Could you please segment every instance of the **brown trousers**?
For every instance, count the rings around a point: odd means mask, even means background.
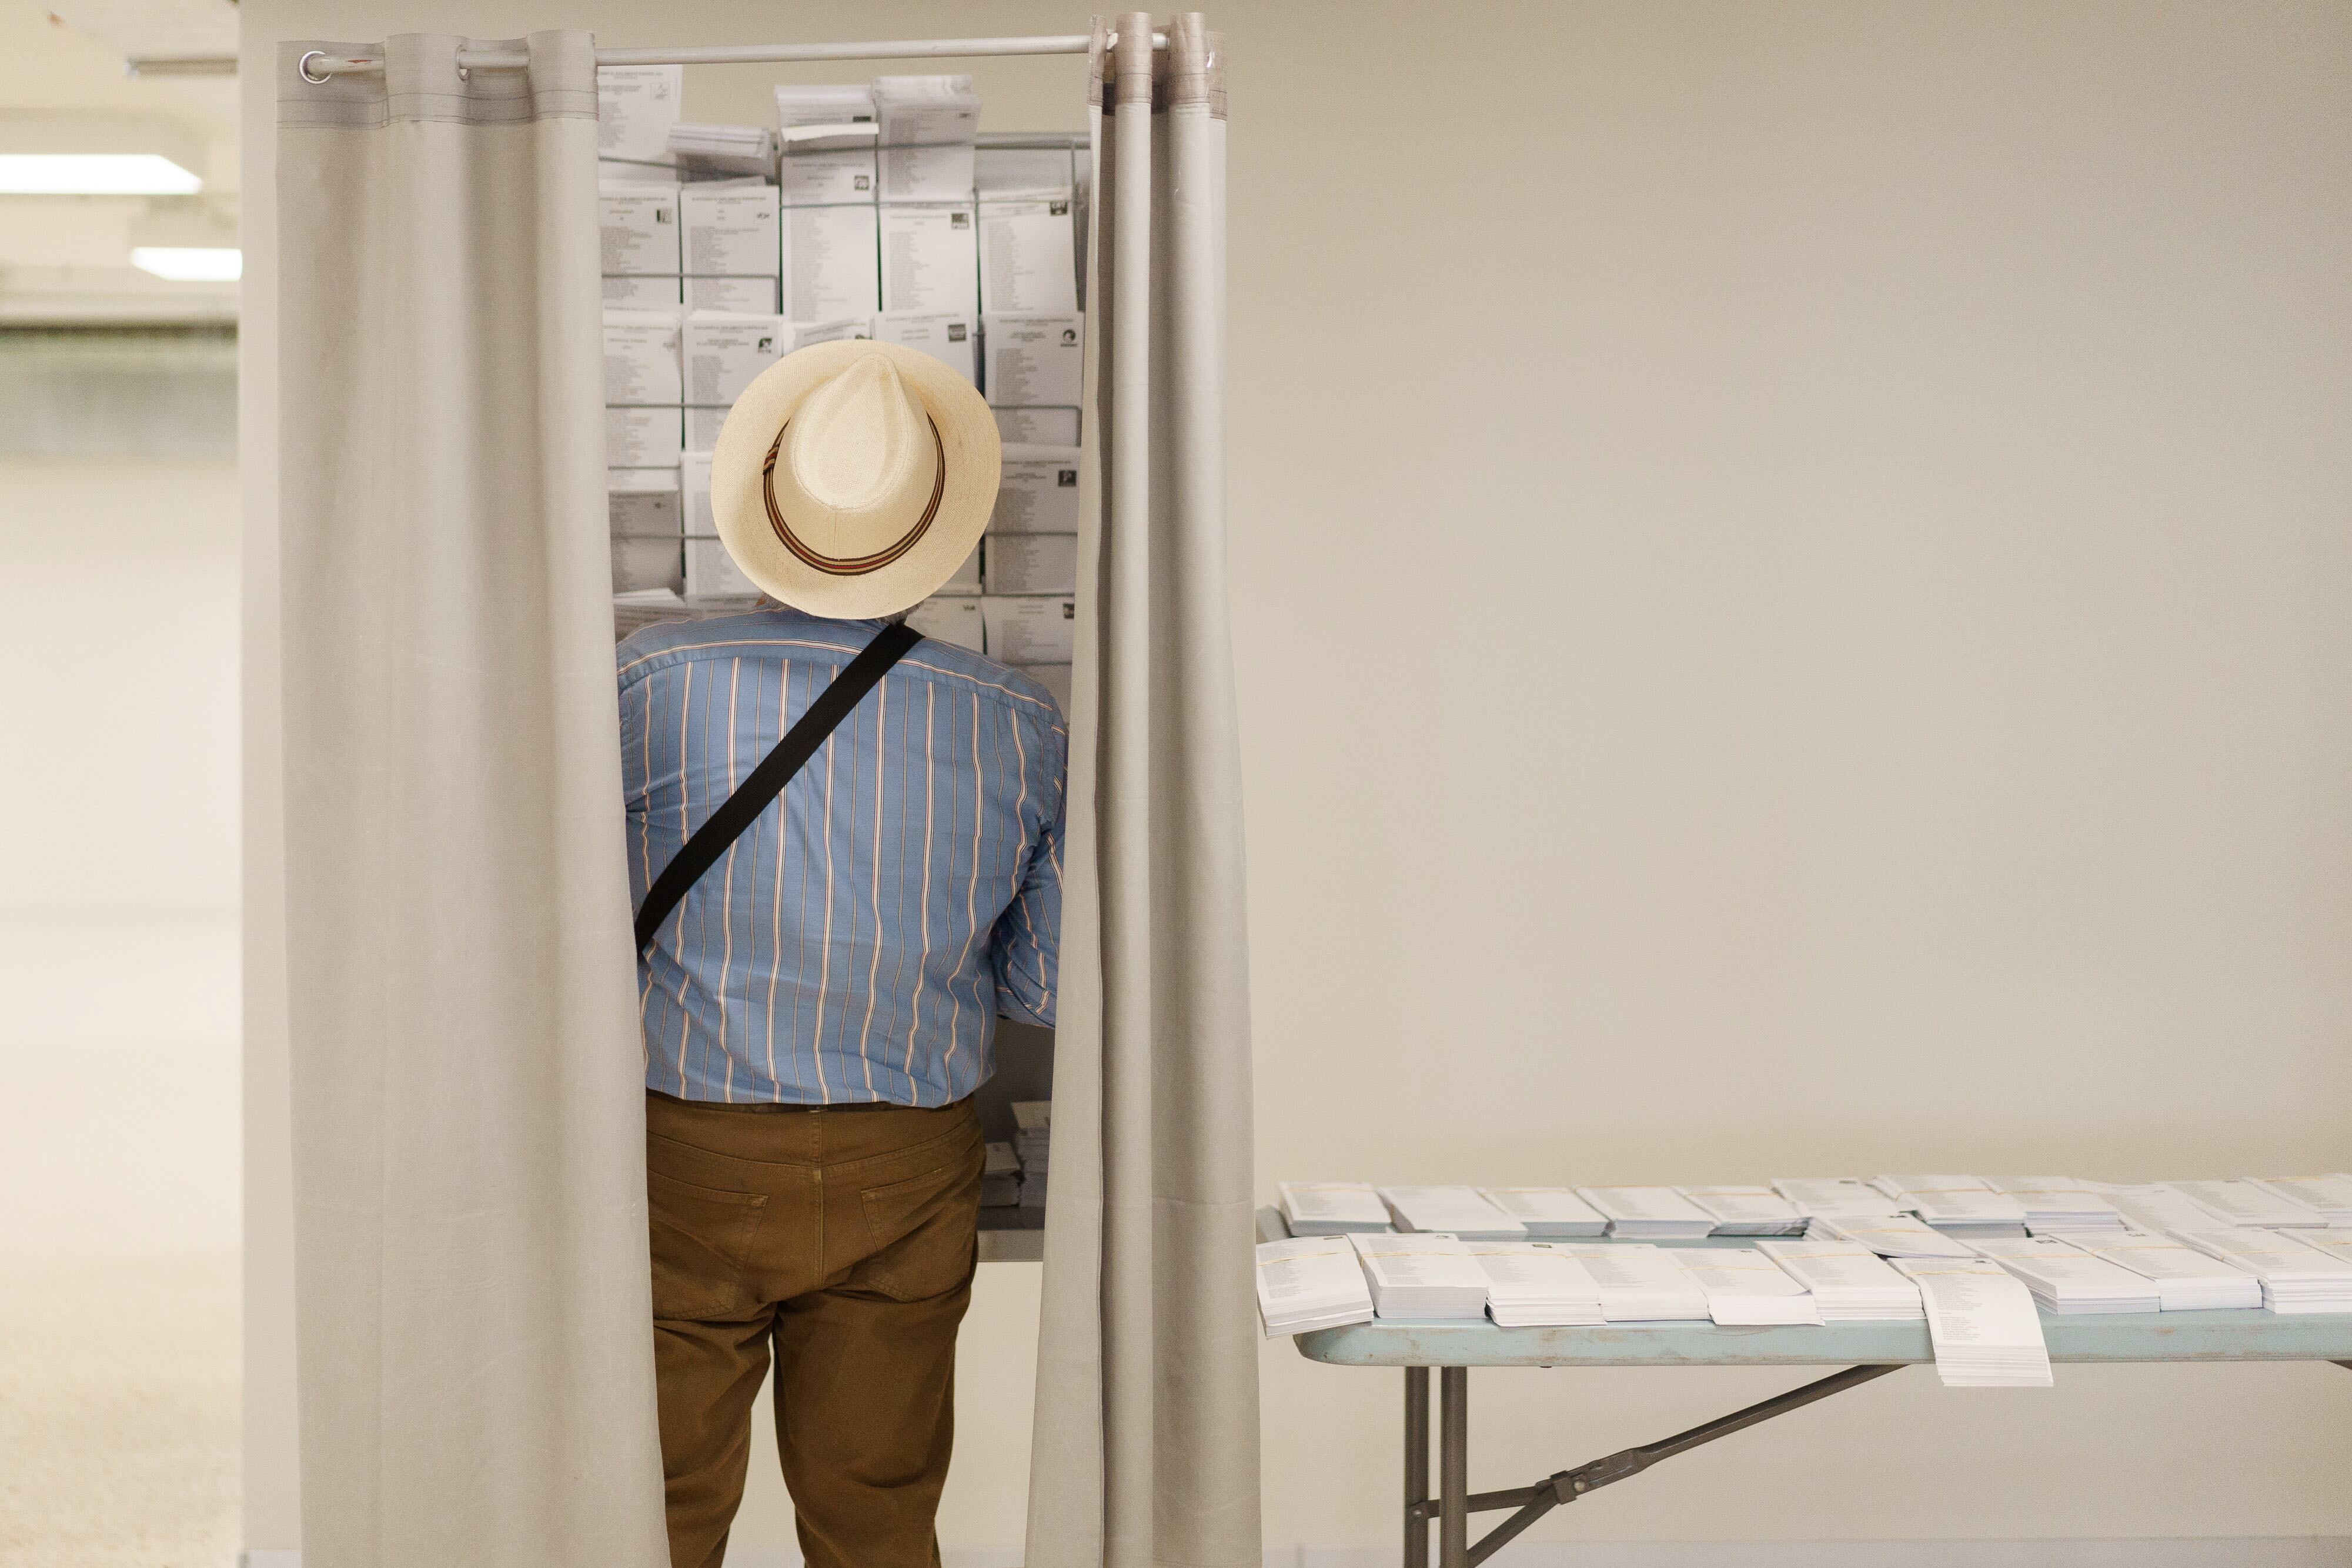
[[[969,1101],[936,1110],[888,1106],[806,1111],[719,1106],[647,1094],[647,1161],[659,1418],[672,1568],[719,1568],[748,1472],[751,1406],[773,1355],[777,1440],[807,1568],[939,1568],[934,1521],[951,1452],[954,1340],[970,1299],[984,1152],[977,1116]]]

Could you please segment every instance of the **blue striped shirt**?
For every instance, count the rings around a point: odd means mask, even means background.
[[[690,889],[639,964],[647,1087],[688,1099],[739,1103],[947,1104],[970,1094],[989,1073],[997,1014],[1050,1027],[1055,1016],[1066,730],[1051,695],[1035,681],[960,647],[925,639],[891,668],[761,817]],[[627,835],[633,900],[884,622],[822,620],[780,607],[725,619],[646,628],[622,643],[618,654]]]

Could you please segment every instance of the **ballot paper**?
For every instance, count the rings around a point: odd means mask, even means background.
[[[2053,1379],[2038,1312],[2027,1287],[1990,1259],[1903,1260],[1895,1266],[1917,1282],[1926,1306],[1938,1375],[1946,1387],[2050,1386]]]
[[[719,601],[757,601],[764,598],[763,591],[742,573],[722,543],[715,538],[716,526],[710,497],[710,454],[685,453],[679,467],[687,533],[685,570],[686,597],[689,602]]]
[[[2218,1220],[2210,1211],[2161,1183],[2134,1185],[2086,1184],[2095,1195],[2105,1197],[2115,1206],[2129,1226],[2145,1232],[2167,1236],[2186,1229],[2210,1228]]]
[[[1384,1318],[1443,1320],[1480,1319],[1486,1314],[1487,1278],[1465,1241],[1454,1236],[1430,1233],[1376,1235],[1359,1232],[1347,1239],[1359,1256],[1370,1285],[1376,1315]]]
[[[935,592],[952,595],[975,596],[983,591],[982,570],[982,544],[976,544],[962,564]]]
[[[761,183],[732,183],[685,186],[679,197],[686,303],[689,310],[769,313],[778,310],[779,208],[776,188]]]
[[[681,254],[677,186],[671,184],[604,183],[599,188],[600,258],[604,302],[607,308],[675,309],[680,303]]]
[[[907,623],[926,637],[969,649],[974,653],[983,652],[984,639],[979,599],[969,596],[943,594],[923,601],[906,615]]]
[[[1576,1187],[1576,1195],[1610,1219],[1609,1235],[1632,1239],[1689,1239],[1708,1236],[1716,1223],[1715,1218],[1671,1187],[1658,1186]]]
[[[1074,665],[1067,664],[1032,664],[1009,666],[1032,678],[1045,687],[1062,715],[1066,716],[1071,711],[1074,674]]]
[[[1499,1327],[1520,1327],[1587,1325],[1602,1323],[1601,1287],[1580,1260],[1541,1243],[1473,1241],[1469,1248],[1487,1279],[1487,1313]]]
[[[978,600],[985,630],[985,652],[999,662],[1014,664],[1071,663],[1074,655],[1075,599],[1013,597],[984,595]]]
[[[708,452],[712,449],[729,411],[752,380],[796,346],[792,328],[782,318],[772,315],[697,313],[686,318],[681,332],[686,413],[686,443],[689,451]]]
[[[637,180],[675,182],[676,173],[668,150],[669,130],[678,122],[682,99],[682,67],[676,65],[603,67],[597,70],[599,178],[607,182]]]
[[[2171,1182],[2164,1184],[2227,1225],[2289,1228],[2326,1226],[2326,1218],[2255,1181],[2234,1179]]]
[[[676,592],[683,590],[681,503],[678,471],[673,468],[608,470],[607,486],[614,588],[616,593],[662,589]]]
[[[2352,1267],[2352,1228],[2331,1228],[2325,1229],[2299,1229],[2294,1233],[2294,1239],[2318,1251],[2340,1263]]]
[[[969,75],[877,76],[872,85],[880,130],[878,157],[881,196],[884,201],[962,201],[971,199],[975,188],[976,164],[974,146],[982,102]]]
[[[1841,1215],[1890,1217],[1901,1211],[1888,1197],[1856,1177],[1829,1178],[1774,1178],[1770,1186],[1809,1219]]]
[[[1019,1191],[1019,1163],[1013,1143],[993,1141],[984,1144],[984,1165],[980,1202],[982,1207],[1001,1207],[1017,1206]]]
[[[983,389],[992,406],[1077,405],[1083,392],[1083,317],[1073,312],[1044,314],[989,313],[982,320],[984,363]]]
[[[1005,408],[991,406],[1002,441],[1009,444],[1034,445],[1069,449],[1074,455],[1079,440],[1079,412],[1077,408]]]
[[[677,312],[607,310],[604,313],[604,401],[608,406],[677,406],[684,402],[680,355],[681,322]],[[614,466],[651,465],[610,461]]]
[[[1078,524],[1079,450],[1076,446],[1057,447],[1007,444],[1002,447],[1000,486],[988,529],[992,535],[1075,534]]]
[[[827,320],[791,323],[794,350],[813,344],[856,339],[870,339],[873,335],[873,316],[865,315],[844,317]]]
[[[2339,1257],[2328,1248],[2317,1247],[2287,1231],[2243,1227],[2223,1227],[2206,1230],[2179,1232],[2177,1239],[2261,1280],[2265,1307],[2282,1315],[2352,1312],[2352,1257]]]
[[[1077,538],[1074,535],[1007,534],[988,540],[984,591],[992,593],[1012,595],[1073,595],[1076,587]]]
[[[973,211],[969,204],[884,205],[877,209],[880,249],[880,308],[890,311],[917,312],[949,311],[976,317],[979,304]]]
[[[1399,1232],[1443,1232],[1455,1235],[1465,1240],[1515,1240],[1526,1238],[1526,1228],[1484,1197],[1475,1187],[1464,1186],[1381,1186],[1377,1192],[1389,1209]]]
[[[1808,1289],[1765,1253],[1748,1247],[1678,1249],[1675,1258],[1704,1291],[1708,1315],[1717,1323],[1728,1326],[1818,1324],[1824,1321]]]
[[[1916,1213],[1923,1222],[1947,1234],[1957,1236],[2024,1236],[2025,1208],[2014,1199],[1995,1191],[1980,1178],[1969,1176],[1883,1176],[1874,1178],[1871,1184],[1896,1203],[1903,1211]]]
[[[2352,1228],[2352,1175],[2338,1174],[2315,1176],[2252,1178],[2257,1185],[2294,1204],[2316,1213],[2331,1227]]]
[[[1389,1209],[1371,1184],[1358,1182],[1279,1182],[1280,1207],[1286,1225],[1293,1235],[1340,1235],[1355,1231],[1386,1233],[1392,1228]]]
[[[1000,196],[1046,194],[1074,195],[1076,191],[1076,150],[1069,148],[1008,148],[982,146],[975,152],[975,191],[982,201]]]
[[[783,313],[795,322],[871,317],[879,308],[877,209],[870,205],[787,206],[781,214],[781,293]]]
[[[1072,199],[1067,193],[986,200],[978,204],[980,286],[983,309],[991,313],[1076,312],[1077,308],[1076,246]]]
[[[2157,1288],[2159,1311],[2259,1309],[2263,1304],[2261,1281],[2255,1276],[2168,1236],[2126,1232],[2109,1237],[2076,1236],[2073,1243],[2094,1256],[2143,1275]]]
[[[774,174],[777,153],[776,133],[762,127],[680,122],[670,126],[667,148],[683,180],[698,181],[752,176],[765,181]]]
[[[1932,1259],[1970,1258],[1977,1255],[1969,1243],[1931,1228],[1912,1215],[1880,1217],[1848,1215],[1816,1218],[1811,1228],[1811,1234],[1823,1234],[1867,1247],[1882,1256],[1893,1258]]]
[[[1713,1234],[1719,1236],[1801,1236],[1806,1229],[1809,1217],[1786,1198],[1767,1186],[1705,1186],[1676,1188],[1684,1197],[1715,1220]]]
[[[604,409],[606,464],[614,468],[644,468],[676,467],[684,451],[682,410],[676,405],[649,406],[608,406]]]
[[[693,616],[677,591],[667,588],[616,592],[614,599],[615,643],[625,641],[632,633],[648,627],[689,620]]]
[[[1349,1242],[1338,1237],[1308,1237],[1259,1243],[1255,1248],[1256,1291],[1265,1337],[1272,1338],[1328,1327],[1371,1322],[1375,1312],[1367,1275]]]
[[[2124,1217],[2112,1202],[2075,1180],[2061,1176],[2016,1176],[1986,1178],[1993,1189],[2017,1201],[2025,1209],[2025,1226],[2032,1235],[2118,1232],[2125,1227]]]
[[[970,382],[976,381],[976,334],[973,318],[950,311],[904,313],[885,311],[873,317],[873,334],[876,340],[898,343],[940,361]]]
[[[2026,1284],[2041,1309],[2060,1315],[2156,1312],[2161,1309],[2161,1294],[2147,1277],[2085,1251],[2057,1236],[1988,1239],[1972,1243],[1981,1254],[1993,1260]]]
[[[1577,1237],[1598,1237],[1606,1233],[1608,1218],[1566,1186],[1514,1186],[1479,1188],[1480,1194],[1496,1207],[1523,1225],[1530,1238]]]
[[[1678,1260],[1684,1254],[1646,1244],[1625,1244],[1555,1242],[1548,1244],[1578,1259],[1591,1275],[1601,1291],[1602,1316],[1609,1322],[1705,1320],[1709,1316],[1704,1290]]]
[[[780,197],[785,206],[873,203],[876,195],[876,143],[878,132],[871,88],[864,84],[849,85],[779,86],[774,89],[781,152],[779,167]]]
[[[1808,1289],[1823,1322],[1890,1320],[1916,1321],[1925,1315],[1917,1287],[1872,1250],[1849,1241],[1809,1239],[1759,1239],[1756,1248]]]

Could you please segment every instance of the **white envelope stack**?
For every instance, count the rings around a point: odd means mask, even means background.
[[[1256,1294],[1266,1337],[1299,1333],[1316,1329],[1370,1322],[1375,1313],[1366,1274],[1351,1247],[1345,1239],[1311,1237],[1259,1243],[1255,1249]]]
[[[2317,1228],[2326,1226],[2327,1220],[2316,1212],[2256,1181],[2242,1179],[2173,1181],[2164,1185],[2206,1211],[2222,1225],[2282,1228]]]
[[[1580,1260],[1553,1247],[1535,1242],[1471,1242],[1469,1247],[1488,1281],[1488,1315],[1501,1327],[1561,1326],[1602,1323],[1601,1288]]]
[[[1335,1236],[1352,1232],[1386,1233],[1392,1228],[1389,1209],[1369,1182],[1283,1182],[1278,1184],[1280,1208],[1286,1226],[1293,1236]]]
[[[2352,1228],[2352,1175],[2336,1174],[2315,1176],[2256,1178],[2256,1184],[2284,1198],[2318,1214],[2329,1227]]]
[[[2218,1222],[2213,1213],[2161,1183],[2132,1185],[2086,1184],[2092,1191],[2112,1202],[2130,1228],[2147,1233],[2168,1235],[2181,1230],[2209,1228]]]
[[[1917,1282],[1926,1308],[1938,1375],[1945,1386],[2050,1386],[2053,1379],[2038,1312],[2026,1286],[1989,1258],[1961,1260],[1905,1260],[1895,1266]]]
[[[1406,1186],[1380,1187],[1377,1191],[1392,1216],[1397,1230],[1410,1232],[1446,1232],[1468,1241],[1523,1240],[1528,1234],[1526,1227],[1484,1197],[1476,1188],[1465,1186]]]
[[[2015,1200],[2024,1208],[2026,1228],[2032,1235],[2118,1232],[2124,1228],[2124,1218],[2113,1202],[2071,1178],[2053,1176],[1988,1177],[1991,1188]]]
[[[2156,1286],[2159,1311],[2261,1309],[2264,1301],[2260,1280],[2252,1274],[2167,1236],[2126,1232],[2112,1238],[2078,1237],[2074,1243],[2092,1255],[2140,1274]]]
[[[1890,1217],[1901,1211],[1884,1193],[1855,1177],[1801,1178],[1773,1178],[1769,1186],[1790,1202],[1791,1206],[1810,1219],[1843,1215]]]
[[[2021,1238],[1988,1238],[1974,1243],[1979,1252],[1997,1262],[2026,1285],[2042,1309],[2061,1315],[2156,1312],[2161,1310],[2161,1293],[2147,1277],[2084,1250],[2055,1236]]]
[[[2261,1280],[2267,1310],[2283,1314],[2352,1312],[2352,1259],[2335,1256],[2331,1249],[2314,1246],[2287,1232],[2243,1226],[2179,1233],[2179,1239]]]
[[[1978,1256],[1969,1243],[1943,1233],[1910,1214],[1884,1218],[1862,1216],[1824,1217],[1814,1221],[1810,1233],[1826,1235],[1867,1247],[1883,1257],[1917,1259],[1964,1259]]]
[[[1479,1319],[1486,1315],[1487,1279],[1465,1241],[1453,1236],[1429,1233],[1379,1235],[1353,1233],[1348,1239],[1361,1261],[1378,1317],[1448,1320]]]
[[[1819,1324],[1825,1321],[1807,1288],[1766,1254],[1753,1248],[1683,1249],[1676,1253],[1677,1261],[1703,1290],[1710,1319],[1722,1325]]]
[[[1574,1189],[1577,1195],[1609,1220],[1609,1236],[1631,1239],[1687,1239],[1706,1237],[1713,1231],[1717,1218],[1669,1186],[1581,1186]]]
[[[1803,1235],[1810,1217],[1769,1186],[1706,1186],[1679,1187],[1675,1190],[1715,1220],[1712,1234],[1721,1236],[1787,1237]]]
[[[2322,1230],[2303,1229],[2294,1233],[2294,1239],[2347,1266],[2352,1266],[2352,1228],[2331,1228]]]
[[[1530,1238],[1599,1237],[1606,1233],[1609,1220],[1569,1188],[1517,1186],[1478,1188],[1487,1201],[1523,1225]]]
[[[1772,1260],[1808,1290],[1822,1322],[1893,1320],[1917,1321],[1925,1313],[1917,1286],[1870,1249],[1850,1242],[1810,1239],[1759,1240],[1756,1249]]]
[[[1871,1184],[1895,1202],[1902,1211],[1916,1214],[1922,1221],[1946,1235],[1963,1238],[2025,1235],[2025,1209],[2020,1202],[1994,1190],[1980,1178],[1969,1176],[1880,1176]]]
[[[1678,1260],[1682,1253],[1644,1243],[1618,1244],[1601,1243],[1583,1244],[1561,1242],[1550,1244],[1580,1260],[1600,1287],[1603,1318],[1610,1322],[1705,1320],[1709,1316],[1705,1291]]]

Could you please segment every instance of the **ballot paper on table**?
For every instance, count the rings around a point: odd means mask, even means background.
[[[1351,1233],[1347,1239],[1358,1254],[1369,1282],[1377,1316],[1387,1318],[1456,1320],[1483,1318],[1486,1314],[1487,1278],[1464,1239],[1441,1233],[1389,1234]]]
[[[2168,1236],[2127,1231],[2110,1236],[2073,1238],[2074,1244],[2094,1256],[2142,1275],[2157,1288],[2159,1311],[2258,1310],[2264,1301],[2259,1278]]]
[[[780,267],[779,208],[776,188],[758,182],[729,182],[684,187],[679,198],[685,298],[688,310],[775,313]]]
[[[2319,1215],[2330,1227],[2352,1228],[2352,1175],[2336,1174],[2313,1176],[2250,1178],[2257,1185],[2287,1200]]]
[[[984,634],[978,597],[960,594],[940,594],[922,601],[906,615],[907,624],[926,637],[977,652],[984,651]]]
[[[1610,1236],[1635,1239],[1696,1239],[1709,1235],[1716,1223],[1715,1218],[1670,1186],[1580,1186],[1574,1189],[1577,1195],[1610,1220]]]
[[[980,286],[983,309],[989,312],[1076,312],[1077,308],[1074,201],[1067,193],[986,199],[978,204]]]
[[[1501,1327],[1568,1326],[1603,1323],[1600,1286],[1581,1260],[1551,1246],[1534,1242],[1472,1241],[1469,1248],[1487,1279],[1489,1317]]]
[[[878,132],[871,88],[864,84],[847,85],[778,86],[774,90],[781,155],[778,167],[781,201],[786,205],[872,204],[876,195],[876,144]]]
[[[985,392],[992,406],[1076,405],[1080,401],[1083,379],[1083,317],[1073,311],[1045,314],[988,313],[982,318]]]
[[[1868,1321],[1916,1321],[1925,1315],[1917,1287],[1873,1250],[1850,1241],[1810,1239],[1759,1239],[1756,1248],[1807,1288],[1823,1322]]]
[[[1931,1228],[1912,1215],[1886,1217],[1846,1215],[1816,1218],[1810,1230],[1866,1246],[1883,1257],[1923,1259],[1963,1259],[1977,1256],[1969,1243]]]
[[[1822,1323],[1824,1319],[1805,1285],[1786,1271],[1770,1256],[1749,1247],[1677,1249],[1676,1259],[1704,1291],[1709,1317],[1719,1325],[1735,1326]]]
[[[881,195],[885,201],[970,200],[974,191],[976,175],[975,139],[982,100],[969,75],[877,76],[872,85],[880,131],[878,158]]]
[[[1524,1226],[1530,1238],[1579,1237],[1600,1237],[1607,1231],[1608,1218],[1566,1186],[1513,1186],[1478,1188],[1488,1202]]]
[[[1774,1178],[1769,1185],[1809,1219],[1838,1215],[1891,1217],[1901,1210],[1887,1196],[1856,1177],[1829,1178]]]
[[[876,340],[898,343],[940,361],[968,382],[975,381],[976,362],[975,322],[971,317],[951,311],[903,313],[885,311],[873,317],[873,334]]]
[[[1938,1375],[1945,1386],[2050,1386],[2053,1382],[2039,1314],[2027,1286],[1989,1258],[1963,1260],[1901,1260],[1895,1266],[1917,1283],[1925,1304]]]
[[[1988,1186],[2023,1207],[2027,1229],[2033,1235],[2113,1232],[2124,1228],[2124,1217],[2112,1202],[2078,1181],[2061,1176],[1987,1177]]]
[[[979,305],[973,210],[970,204],[886,204],[878,208],[880,255],[880,308],[891,311],[952,311],[976,317]]]
[[[2210,1211],[2160,1183],[2131,1185],[2085,1183],[2091,1191],[2112,1203],[2128,1225],[2143,1232],[2168,1235],[2185,1229],[2209,1228],[2220,1222]]]
[[[1292,1235],[1341,1235],[1357,1231],[1385,1233],[1393,1228],[1388,1209],[1372,1184],[1359,1182],[1279,1182],[1280,1211]]]
[[[1871,1183],[1905,1211],[1916,1214],[1927,1224],[1950,1236],[2025,1236],[2023,1206],[1973,1176],[1880,1176]]]
[[[1344,1238],[1307,1237],[1258,1243],[1255,1248],[1256,1292],[1265,1335],[1268,1339],[1328,1327],[1370,1322],[1375,1314],[1367,1275],[1355,1251]]]
[[[1704,1186],[1678,1187],[1677,1191],[1715,1220],[1713,1234],[1719,1236],[1800,1236],[1806,1230],[1809,1217],[1789,1200],[1767,1186]]]
[[[1684,1253],[1643,1243],[1624,1244],[1556,1242],[1548,1244],[1581,1260],[1600,1289],[1603,1318],[1610,1322],[1706,1320],[1708,1313],[1705,1291],[1679,1260]]]
[[[680,301],[681,254],[677,185],[606,183],[600,184],[598,206],[604,298],[606,307],[676,309]]]
[[[795,322],[871,317],[879,308],[877,211],[870,205],[789,206],[781,212],[781,296],[783,313]]]
[[[667,147],[670,130],[678,122],[682,99],[682,67],[676,65],[602,67],[597,70],[599,173],[601,181],[676,181],[676,172]]]
[[[1522,1240],[1527,1235],[1526,1228],[1480,1195],[1475,1187],[1465,1186],[1402,1186],[1380,1187],[1378,1191],[1401,1232],[1447,1232],[1466,1240]]]
[[[607,470],[607,488],[614,587],[616,593],[664,589],[676,592],[683,590],[681,503],[678,470],[671,468]]]
[[[2179,1232],[2177,1239],[2261,1280],[2265,1308],[2279,1314],[2352,1312],[2352,1258],[2339,1258],[2326,1248],[2311,1245],[2294,1233],[2277,1229],[2219,1226],[2211,1229]]]
[[[1075,598],[982,596],[976,601],[981,605],[988,656],[1008,664],[1071,664],[1074,654]]]
[[[999,429],[1001,441],[1009,444],[1041,446],[1070,450],[1073,463],[1079,438],[1079,412],[1077,408],[1007,408],[992,405],[992,412]],[[1071,478],[1075,488],[1075,472]]]
[[[988,542],[984,591],[992,593],[1013,595],[1072,595],[1076,591],[1077,539],[1076,535],[1009,534],[992,537]]]
[[[710,454],[688,453],[682,455],[679,470],[687,533],[685,569],[686,596],[688,601],[755,601],[764,598],[763,591],[742,573],[722,543],[714,538],[717,528],[710,497]]]
[[[2156,1312],[2161,1310],[2161,1294],[2147,1277],[2087,1252],[2057,1236],[2021,1238],[1987,1238],[1972,1243],[1981,1254],[1993,1260],[2027,1285],[2040,1308],[2058,1315]]]
[[[2164,1185],[2207,1211],[2221,1224],[2279,1228],[2318,1228],[2328,1224],[2325,1217],[2253,1181],[2242,1179],[2172,1181]]]
[[[704,312],[688,316],[681,334],[688,450],[710,452],[731,406],[755,377],[796,346],[791,325],[780,316]]]
[[[994,535],[1035,534],[1076,534],[1078,523],[1078,484],[1080,455],[1078,447],[1037,446],[1008,443],[1002,447],[999,489],[988,528]]]
[[[2294,1233],[2294,1239],[2342,1264],[2352,1267],[2352,1228],[2330,1228],[2324,1229],[2299,1229]]]

